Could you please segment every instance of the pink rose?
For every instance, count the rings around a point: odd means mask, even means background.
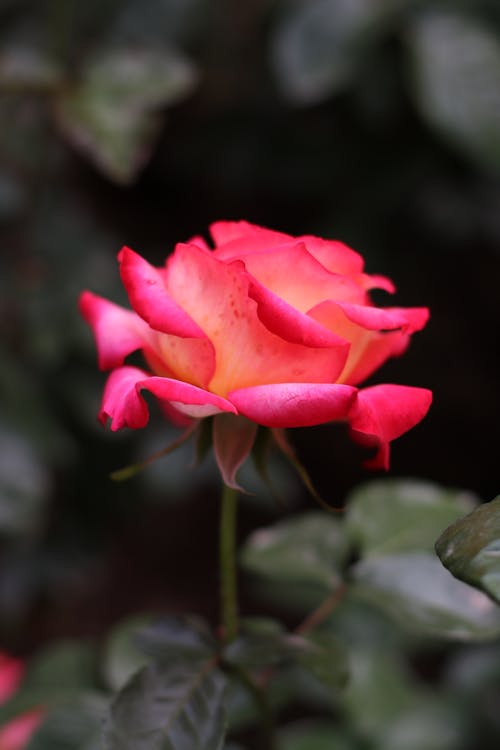
[[[364,274],[362,257],[340,242],[310,236],[294,237],[243,222],[217,222],[210,227],[215,250],[198,237],[177,246],[162,268],[155,268],[126,246],[119,255],[121,277],[134,311],[129,311],[87,291],[80,298],[80,311],[95,333],[101,369],[112,370],[106,385],[99,418],[104,425],[111,418],[111,429],[145,427],[149,411],[141,393],[148,390],[161,401],[168,415],[179,423],[224,412],[245,417],[257,424],[277,428],[308,426],[338,420],[347,422],[355,440],[378,448],[370,466],[389,468],[389,443],[419,422],[427,412],[432,398],[430,390],[397,385],[378,385],[360,390],[357,386],[392,356],[400,356],[408,346],[411,334],[424,326],[429,316],[426,308],[373,307],[368,292],[376,287],[394,293],[393,283],[385,277]],[[141,349],[148,369],[124,365],[126,355]]]
[[[44,714],[43,709],[35,708],[12,719],[0,727],[0,750],[21,750],[27,745],[33,734],[41,722]],[[10,699],[18,690],[25,671],[24,664],[20,661],[4,654],[0,653],[0,705]]]

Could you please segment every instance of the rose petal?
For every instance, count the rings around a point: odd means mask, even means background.
[[[137,393],[136,384],[148,377],[148,373],[135,367],[126,366],[114,370],[109,376],[105,386],[100,410],[98,416],[99,421],[104,425],[111,419],[111,430],[115,431],[124,427],[129,427],[133,429],[145,427],[149,418],[148,408],[143,398]]]
[[[253,447],[258,428],[256,424],[243,417],[230,414],[219,414],[214,417],[212,437],[215,458],[225,484],[230,487],[239,491],[244,491],[236,480],[238,470],[247,459]]]
[[[429,317],[429,313],[427,308],[382,308],[366,305],[359,305],[339,302],[338,304],[348,319],[360,326],[369,330],[393,330],[402,329],[409,333],[421,330],[425,325]]]
[[[432,393],[428,389],[396,385],[384,384],[360,390],[349,414],[349,420],[351,435],[358,442],[363,444],[377,447],[376,455],[364,464],[370,468],[389,469],[389,443],[409,430],[424,418],[432,402]]]
[[[129,248],[123,247],[118,256],[121,277],[133,308],[153,329],[183,337],[204,338],[205,334],[179,305],[174,300],[167,290],[164,274],[158,269],[152,266],[144,259]]]
[[[37,708],[19,715],[9,721],[0,728],[0,750],[22,750],[27,746],[30,739],[44,718],[45,712],[41,709]]]
[[[205,239],[201,235],[196,235],[187,240],[185,244],[190,244],[194,245],[207,252],[211,253],[212,251],[209,246]]]
[[[344,369],[336,381],[353,385],[357,385],[368,377],[388,359],[402,354],[409,344],[410,336],[405,329],[386,333],[371,330],[356,323],[346,315],[346,305],[327,300],[309,311],[309,315],[326,327],[352,343]],[[427,311],[422,308],[409,309],[406,319],[408,327],[415,326],[427,318]],[[379,309],[367,307],[365,312],[361,311],[358,319],[369,325],[370,311]],[[370,323],[377,322],[378,315],[376,311]],[[355,306],[350,306],[351,318],[356,316],[352,312]],[[398,315],[401,309],[395,308]]]
[[[215,252],[219,257],[227,259],[238,257],[241,252],[246,253],[269,248],[289,242],[294,239],[290,235],[258,226],[245,221],[219,221],[210,225],[210,233],[216,246]]]
[[[215,371],[215,352],[211,343],[207,338],[201,339],[187,338],[151,331],[152,348],[144,352],[147,363],[154,374],[188,382],[202,388],[207,388],[210,381]]]
[[[81,294],[79,301],[79,309],[82,315],[93,331],[97,346],[99,367],[103,370],[111,369],[123,364],[124,358],[134,351],[147,346],[150,332],[148,327],[138,315],[90,292],[86,291]]]
[[[239,412],[251,420],[265,426],[278,428],[311,426],[335,420],[345,420],[356,395],[356,389],[346,385],[307,383],[282,383],[280,384],[261,385],[239,389],[230,392],[227,397],[237,408]]]
[[[20,660],[0,652],[0,705],[11,697],[18,689],[22,680],[25,670],[24,663]]]
[[[339,381],[355,385],[362,383],[384,364],[388,359],[401,356],[407,349],[411,339],[409,334],[399,331],[383,333],[371,331],[366,331],[364,340],[357,345],[352,347],[345,367],[340,376]]]
[[[303,235],[296,239],[303,242],[311,254],[317,260],[328,270],[335,273],[351,276],[362,273],[364,266],[364,261],[361,255],[340,241],[334,240],[328,240],[318,237],[310,235]]]
[[[249,297],[249,276],[242,263],[225,263],[193,246],[178,245],[173,256],[169,258],[167,272],[168,284],[176,301],[205,332],[215,348],[216,356],[216,372],[209,385],[212,392],[224,395],[230,390],[263,383],[308,382],[330,383],[335,381],[345,358],[344,346],[338,346],[313,348],[289,342],[270,332],[258,317],[256,301]]]
[[[392,294],[396,293],[396,288],[392,280],[382,275],[375,275],[361,274],[360,282],[365,290],[380,289]]]
[[[220,258],[225,260],[241,257],[241,255],[270,249],[278,246],[295,242],[303,242],[310,253],[317,260],[329,271],[344,275],[353,275],[362,273],[364,265],[363,257],[340,241],[328,240],[310,235],[296,237],[280,232],[255,225],[245,221],[229,222],[220,221],[211,225],[210,231],[216,245],[215,254]]]
[[[287,341],[311,347],[339,347],[342,353],[339,359],[340,373],[348,353],[349,343],[308,316],[300,312],[254,279],[250,277],[249,296],[257,302],[258,317],[269,330]]]
[[[236,413],[235,407],[227,400],[198,387],[174,379],[151,376],[140,368],[126,366],[113,371],[107,381],[99,414],[99,419],[104,425],[110,417],[112,432],[127,426],[134,429],[143,427],[148,423],[149,413],[147,405],[141,394],[141,390],[147,390],[160,400],[170,403],[174,408],[183,413],[196,418],[222,412]]]
[[[306,313],[309,309],[323,301],[329,299],[348,302],[363,303],[367,297],[364,290],[349,277],[330,272],[308,252],[304,243],[294,243],[280,246],[240,256],[249,272],[258,282],[301,312]]]

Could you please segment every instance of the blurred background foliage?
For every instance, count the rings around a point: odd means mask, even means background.
[[[436,399],[427,420],[393,446],[392,472],[470,490],[488,501],[497,493],[499,397],[495,354],[499,314],[500,228],[500,4],[495,0],[107,0],[0,0],[0,392],[0,644],[24,656],[61,637],[99,637],[122,616],[141,610],[196,611],[215,621],[217,476],[210,462],[191,472],[189,447],[123,485],[110,482],[108,473],[165,445],[175,432],[158,417],[139,435],[108,433],[95,420],[104,378],[97,370],[92,338],[76,311],[76,298],[83,287],[125,304],[114,256],[124,243],[159,263],[179,240],[205,232],[210,220],[242,218],[292,233],[312,233],[342,239],[365,255],[368,271],[389,274],[398,284],[397,305],[430,305],[433,319],[403,359],[388,363],[376,380],[431,387]],[[389,647],[382,624],[374,634],[359,633],[367,659],[342,708],[362,738],[374,728],[379,748],[479,748],[470,737],[500,734],[492,696],[498,697],[500,676],[492,667],[488,645],[455,649],[431,639],[426,622],[426,648]],[[342,505],[348,492],[365,478],[362,450],[350,443],[342,426],[324,426],[295,433],[293,442],[322,494],[331,504]],[[314,729],[314,744],[306,724],[282,736],[285,750],[371,747],[326,724]],[[242,502],[241,539],[279,514],[249,466],[246,479],[257,495]],[[405,585],[390,587],[383,561],[362,561],[356,575],[372,591],[389,586],[388,612],[414,616],[400,601]],[[277,459],[271,470],[292,511],[311,506],[294,477]],[[430,554],[423,543],[407,549],[400,568],[425,599],[428,578],[416,582],[409,554]],[[472,722],[464,741],[457,706],[473,706]],[[416,673],[426,687],[416,702],[405,698]],[[394,686],[394,701],[378,705],[380,682]],[[261,599],[249,588],[243,608],[257,612]],[[419,732],[426,721],[439,728],[424,742]],[[444,510],[436,537],[458,514]],[[381,661],[379,635],[391,655]],[[459,602],[452,617],[463,621]]]

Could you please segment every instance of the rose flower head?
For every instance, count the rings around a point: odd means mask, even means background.
[[[362,256],[342,243],[313,236],[294,237],[247,223],[220,221],[210,227],[213,249],[199,236],[177,245],[163,267],[155,267],[126,246],[119,252],[120,274],[133,310],[127,310],[86,290],[80,297],[80,311],[94,332],[100,368],[111,371],[105,387],[99,418],[104,425],[110,419],[112,429],[145,427],[149,414],[142,392],[149,391],[161,402],[167,415],[178,424],[214,415],[233,415],[247,418],[240,423],[276,428],[312,426],[332,421],[346,421],[355,440],[376,449],[368,464],[374,468],[389,468],[389,443],[417,424],[427,413],[432,396],[428,389],[386,384],[359,389],[359,385],[389,358],[403,354],[413,333],[423,328],[429,318],[427,308],[376,307],[370,300],[370,290],[377,288],[393,293],[395,288],[388,278],[365,274]],[[141,349],[146,364],[144,369],[124,364],[126,356]]]

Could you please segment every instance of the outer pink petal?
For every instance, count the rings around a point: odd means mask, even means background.
[[[365,303],[366,295],[365,290],[349,277],[330,272],[308,252],[304,244],[296,242],[240,256],[249,273],[261,284],[301,312],[305,312],[327,299],[355,303]]]
[[[148,407],[141,394],[141,390],[147,390],[161,400],[170,403],[176,410],[193,417],[202,417],[221,412],[237,413],[234,406],[228,401],[205,390],[178,380],[148,375],[145,371],[135,367],[122,367],[111,373],[106,384],[98,419],[104,424],[111,418],[111,429],[115,431],[123,427],[140,428],[145,426],[149,417]]]
[[[339,382],[355,385],[366,379],[390,357],[402,355],[408,345],[410,337],[408,330],[415,329],[427,319],[427,310],[419,308],[408,309],[405,316],[403,309],[394,308],[398,317],[384,322],[405,322],[403,329],[390,332],[381,332],[363,327],[348,317],[346,313],[350,312],[351,318],[356,317],[367,325],[374,325],[382,322],[376,308],[366,307],[364,311],[357,306],[348,306],[327,300],[309,311],[309,315],[329,329],[351,342],[351,347],[345,367],[338,379]],[[382,311],[382,316],[386,315],[387,311]]]
[[[334,346],[309,347],[290,342],[271,332],[259,319],[256,302],[248,296],[251,280],[242,263],[225,263],[191,245],[178,245],[167,266],[167,282],[177,302],[206,333],[216,351],[216,371],[209,385],[212,392],[224,395],[230,390],[267,383],[300,382],[334,383],[345,359],[344,347],[336,340]]]
[[[380,308],[368,305],[359,305],[347,303],[337,303],[349,320],[366,329],[375,331],[403,329],[410,334],[423,328],[429,319],[429,312],[427,308]]]
[[[203,250],[211,253],[212,251],[205,239],[201,235],[197,235],[188,239],[185,244],[190,244],[194,245]]]
[[[366,331],[365,338],[357,352],[353,346],[351,350],[353,354],[352,362],[348,361],[345,368],[340,377],[340,381],[355,385],[363,382],[384,364],[389,358],[401,356],[406,350],[410,342],[410,335],[401,331],[394,331],[385,333]]]
[[[359,281],[365,290],[377,289],[381,289],[391,294],[396,293],[396,288],[392,280],[382,275],[375,275],[361,274]]]
[[[114,370],[109,376],[105,386],[100,410],[98,416],[100,422],[104,425],[111,419],[111,429],[115,431],[124,427],[135,429],[144,427],[148,423],[149,415],[148,408],[144,400],[139,395],[136,389],[137,383],[147,378],[148,373],[135,367],[126,366]]]
[[[245,221],[229,222],[220,221],[211,225],[210,230],[216,246],[215,253],[217,257],[227,260],[239,258],[244,255],[262,250],[267,250],[294,241],[302,241],[311,255],[323,265],[328,271],[349,276],[365,290],[376,289],[382,289],[390,293],[395,293],[395,288],[393,282],[385,276],[363,274],[364,262],[362,256],[340,241],[328,240],[310,235],[304,235],[296,238],[286,234],[251,224]]]
[[[432,392],[426,389],[396,385],[384,384],[360,390],[349,414],[349,421],[352,435],[354,439],[366,445],[377,446],[377,452],[375,457],[366,463],[367,467],[389,469],[389,443],[412,428],[422,420],[428,411],[432,401]]]
[[[318,237],[310,235],[304,235],[296,239],[303,241],[306,246],[308,251],[326,268],[330,271],[336,273],[353,276],[362,273],[364,266],[364,261],[361,255],[340,241],[332,240],[328,240]]]
[[[364,261],[361,255],[340,241],[324,239],[310,235],[296,238],[304,242],[309,252],[326,268],[332,272],[350,276],[355,281],[365,290],[376,289],[381,289],[393,294],[396,290],[392,280],[382,275],[370,275],[363,273]]]
[[[311,426],[335,420],[346,420],[356,395],[356,389],[346,385],[307,383],[282,383],[243,388],[230,392],[228,398],[237,408],[239,412],[251,420],[265,426],[278,428]]]
[[[43,720],[45,713],[42,709],[35,709],[18,716],[11,720],[0,729],[0,750],[22,750],[27,746],[29,741],[36,730]]]
[[[138,315],[88,291],[84,291],[80,296],[79,305],[80,312],[93,331],[97,346],[99,367],[103,370],[111,369],[122,364],[126,356],[136,350],[147,346],[150,332],[149,328]]]
[[[0,704],[8,700],[17,690],[22,680],[25,670],[24,663],[20,660],[0,652]]]
[[[390,308],[385,308],[387,312],[402,315],[406,320],[406,331],[409,333],[417,332],[423,329],[429,320],[430,314],[429,309],[424,307],[412,308],[406,308],[392,307]]]
[[[153,329],[182,337],[204,338],[205,334],[183,309],[177,304],[167,290],[164,275],[160,270],[152,266],[144,259],[129,248],[123,247],[118,256],[121,276],[133,308]]]
[[[210,232],[216,246],[215,254],[226,259],[238,257],[242,252],[246,253],[265,249],[293,241],[293,237],[287,234],[261,227],[245,221],[220,221],[213,223],[210,227]]]

